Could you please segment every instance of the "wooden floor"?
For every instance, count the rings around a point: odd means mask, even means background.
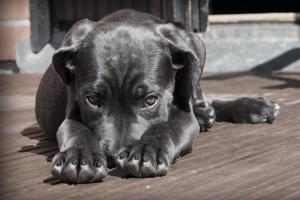
[[[50,176],[50,160],[57,151],[57,145],[48,141],[42,134],[35,124],[34,107],[35,94],[41,75],[0,75],[0,135],[0,199],[131,199],[244,199],[300,199],[300,73],[292,73],[256,74],[238,73],[221,75],[213,74],[206,74],[202,81],[204,91],[212,96],[225,97],[229,98],[248,95],[253,96],[265,96],[278,102],[281,107],[281,112],[277,120],[271,125],[266,124],[256,125],[237,125],[222,123],[217,123],[210,132],[200,133],[194,146],[193,152],[178,160],[165,177],[151,178],[125,178],[124,174],[117,170],[112,170],[103,182],[90,184],[76,185],[63,184]]]

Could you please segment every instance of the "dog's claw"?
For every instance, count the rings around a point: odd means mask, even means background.
[[[208,128],[202,125],[200,127],[200,132],[208,132],[210,130]]]
[[[247,97],[245,98],[237,99],[236,102],[237,112],[233,113],[234,124],[235,123],[252,123],[250,124],[267,123],[272,124],[274,120],[278,117],[280,109],[280,106],[273,101],[265,98],[259,97],[255,98]]]
[[[117,163],[118,167],[130,175],[136,177],[147,177],[162,176],[167,174],[170,164],[169,157],[168,153],[156,145],[157,144],[143,142],[138,140],[135,144],[129,147],[123,152],[118,156]]]
[[[198,100],[194,102],[194,113],[197,119],[200,126],[200,132],[204,132],[208,131],[208,129],[212,128],[216,118],[216,115],[213,107],[209,105],[206,101]]]
[[[71,148],[64,152],[60,152],[53,158],[51,170],[54,177],[61,179],[63,182],[74,183],[80,183],[95,182],[99,181],[105,177],[107,173],[106,162],[103,156],[98,153],[94,153],[85,149]]]

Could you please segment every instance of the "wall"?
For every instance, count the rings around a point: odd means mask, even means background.
[[[30,35],[30,22],[29,17],[30,19],[29,8],[29,0],[0,0],[0,42],[1,46],[0,51],[0,61],[15,61],[15,45]]]

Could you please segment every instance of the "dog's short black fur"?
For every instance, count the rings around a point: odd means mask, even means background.
[[[234,100],[214,100],[208,101],[204,99],[199,82],[205,61],[205,48],[203,43],[197,35],[178,28],[151,15],[131,10],[123,10],[112,14],[97,22],[86,20],[78,21],[67,34],[62,45],[53,56],[53,62],[42,79],[36,96],[36,115],[39,125],[48,137],[58,141],[60,151],[53,159],[51,169],[54,176],[66,182],[76,183],[95,182],[104,178],[107,173],[107,167],[117,166],[131,176],[140,177],[164,176],[176,158],[190,152],[196,136],[201,128],[211,128],[215,120],[237,123],[257,123],[266,122],[271,123],[278,115],[279,107],[275,102],[262,98],[242,98]]]

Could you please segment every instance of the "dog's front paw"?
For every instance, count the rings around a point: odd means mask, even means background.
[[[96,182],[102,180],[106,176],[107,172],[106,165],[106,161],[104,157],[98,152],[93,152],[89,150],[72,147],[68,149],[64,152],[60,152],[56,154],[52,161],[51,171],[54,177],[58,178],[64,182],[71,183],[79,183]]]
[[[280,106],[278,104],[271,100],[269,100],[263,97],[257,97],[253,98],[247,97],[246,98],[242,98],[237,100],[236,107],[236,111],[234,114],[233,121],[236,123],[252,123],[250,124],[266,123],[264,122],[271,124],[276,119],[278,115],[280,110]]]
[[[171,161],[171,157],[168,152],[159,147],[157,144],[144,142],[145,141],[137,141],[135,144],[126,148],[125,151],[121,152],[117,158],[117,164],[119,168],[120,168],[130,175],[136,177],[148,177],[163,176],[167,174]]]
[[[208,128],[212,128],[216,118],[216,115],[213,107],[209,105],[206,101],[200,100],[196,100],[193,107],[194,111],[194,113],[200,126],[201,130],[201,132],[207,130]]]

